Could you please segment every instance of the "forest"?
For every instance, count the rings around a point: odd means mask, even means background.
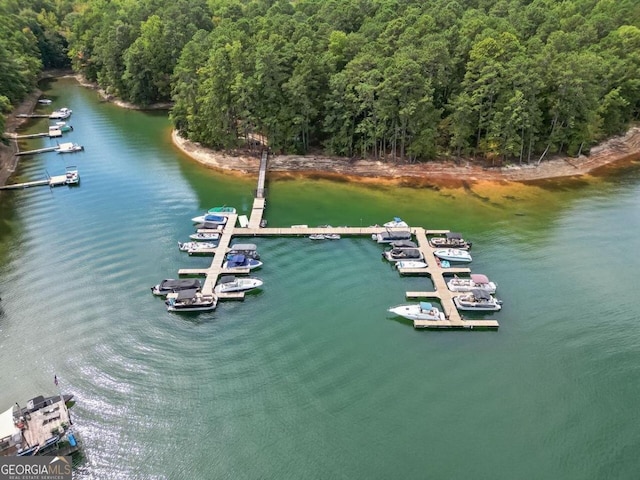
[[[538,162],[553,154],[580,155],[607,137],[622,133],[640,117],[640,3],[636,0],[178,0],[54,0],[32,1],[0,0],[0,111],[7,112],[32,89],[41,69],[70,66],[114,96],[142,106],[171,100],[170,120],[183,136],[209,147],[228,150],[250,145],[257,134],[267,138],[270,148],[277,153],[321,152],[348,157],[412,162],[455,157],[477,157],[493,164]]]

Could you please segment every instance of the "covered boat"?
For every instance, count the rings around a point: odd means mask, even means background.
[[[447,282],[447,286],[451,291],[462,292],[468,292],[474,289],[483,290],[490,294],[495,293],[497,285],[489,280],[487,276],[482,274],[471,274],[470,278],[464,277],[454,277]]]
[[[454,303],[459,310],[472,311],[497,311],[501,310],[501,301],[497,300],[494,296],[483,290],[478,289],[474,289],[470,292],[463,295],[455,296],[453,298]]]
[[[453,248],[465,250],[471,249],[472,243],[464,240],[461,234],[456,232],[448,232],[443,236],[439,236],[430,238],[429,242],[433,247],[438,248]]]
[[[260,259],[260,255],[257,251],[257,245],[250,243],[237,243],[229,247],[228,255],[241,255],[258,260]]]
[[[423,256],[422,252],[418,249],[412,248],[391,248],[393,249],[383,252],[383,256],[390,262],[394,262],[402,260],[422,260]]]
[[[246,291],[261,287],[263,284],[263,280],[253,277],[244,277],[226,276],[222,276],[214,289],[214,293],[222,293],[242,291]]]
[[[378,233],[372,234],[372,239],[379,243],[390,243],[395,241],[404,240],[410,240],[412,236],[411,232],[407,231],[399,230],[394,231],[392,230],[386,230]]]
[[[167,295],[167,299],[165,302],[168,311],[180,312],[201,311],[209,311],[215,309],[217,304],[217,296],[210,294],[204,294],[197,289],[188,289],[186,290],[182,290]]]
[[[445,320],[445,316],[443,312],[439,311],[439,309],[428,302],[421,302],[417,304],[401,305],[389,308],[388,312],[398,315],[411,320],[432,320],[434,321]]]
[[[201,288],[201,281],[198,279],[192,278],[194,279],[165,279],[155,286],[151,287],[152,294],[162,296],[182,290],[190,290],[195,289],[197,290]]]
[[[452,262],[471,262],[472,258],[468,251],[465,250],[449,248],[450,249],[437,249],[433,251],[434,255],[442,260],[446,260]]]
[[[396,240],[398,241],[394,241],[390,242],[390,245],[395,248],[418,248],[418,244],[410,240]]]
[[[228,255],[226,260],[221,267],[225,270],[242,270],[247,269],[252,270],[258,268],[264,264],[256,259],[250,258],[244,255]]]
[[[67,166],[66,168],[65,179],[65,183],[68,185],[75,185],[79,184],[80,180],[79,174],[78,170],[76,166]]]

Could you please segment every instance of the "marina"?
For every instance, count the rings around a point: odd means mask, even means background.
[[[268,228],[259,226],[263,221],[266,202],[264,198],[268,155],[264,150],[260,162],[260,171],[251,215],[247,226],[236,226],[238,214],[227,212],[222,223],[216,226],[215,233],[219,235],[219,245],[203,245],[197,248],[197,253],[214,254],[210,267],[197,269],[189,268],[180,269],[177,274],[185,276],[206,276],[201,290],[203,295],[217,295],[221,298],[244,299],[244,290],[234,291],[230,297],[225,297],[218,284],[221,275],[249,273],[253,268],[260,267],[262,263],[237,254],[230,246],[232,239],[238,237],[294,236],[299,237],[320,238],[364,236],[370,237],[379,243],[399,242],[397,247],[382,253],[389,261],[424,260],[426,268],[419,264],[412,268],[397,268],[400,274],[429,275],[434,285],[435,291],[407,291],[406,298],[435,299],[442,305],[442,313],[434,316],[419,316],[413,319],[415,328],[447,328],[470,329],[482,328],[495,329],[500,326],[496,320],[484,319],[480,320],[463,318],[456,306],[455,297],[447,286],[445,274],[470,273],[470,269],[461,267],[447,268],[437,256],[453,260],[470,261],[471,257],[465,250],[435,248],[428,240],[428,236],[442,236],[459,240],[459,234],[447,237],[448,230],[427,230],[421,227],[410,227],[397,216],[384,227],[376,226],[368,227],[328,226],[310,227],[306,225],[295,225],[288,228]],[[206,221],[206,216],[192,218],[194,222]],[[256,248],[251,243],[246,248]],[[195,254],[196,250],[184,249]],[[415,235],[416,243],[410,241]]]

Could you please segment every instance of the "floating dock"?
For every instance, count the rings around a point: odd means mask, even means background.
[[[56,146],[48,147],[43,148],[39,149],[25,151],[17,152],[14,154],[17,156],[31,155],[49,152],[56,151],[59,147],[57,144]]]
[[[238,214],[228,215],[228,220],[223,229],[215,231],[220,233],[219,243],[217,247],[206,252],[214,255],[211,264],[208,268],[199,268],[179,269],[179,275],[206,276],[202,289],[203,293],[208,294],[212,293],[220,275],[249,273],[250,269],[227,271],[222,268],[228,252],[232,237],[283,236],[307,236],[317,234],[337,234],[341,236],[371,236],[386,230],[391,231],[403,231],[410,230],[415,237],[419,248],[428,266],[422,269],[399,269],[399,274],[411,274],[426,275],[430,277],[434,286],[434,291],[410,291],[405,294],[407,298],[423,299],[436,299],[441,304],[446,320],[414,320],[414,328],[455,329],[496,329],[500,324],[495,320],[483,320],[465,319],[460,314],[453,301],[454,294],[459,296],[460,292],[451,292],[446,285],[445,275],[464,274],[472,272],[468,267],[443,268],[433,253],[435,249],[429,244],[427,235],[444,235],[450,230],[428,230],[421,227],[399,228],[387,228],[379,226],[367,227],[309,227],[305,225],[277,228],[261,228],[266,203],[265,188],[267,165],[267,152],[263,151],[260,163],[259,177],[252,209],[247,227],[237,227]],[[218,294],[219,299],[243,299],[245,292],[235,292],[230,294]]]
[[[66,174],[60,175],[53,176],[47,179],[33,181],[15,184],[10,185],[0,186],[0,190],[13,190],[31,188],[29,187],[44,186],[55,187],[59,186],[68,185],[67,180]]]

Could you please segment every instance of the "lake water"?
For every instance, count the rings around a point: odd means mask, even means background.
[[[52,379],[56,373],[63,391],[75,394],[77,404],[72,411],[86,454],[74,477],[92,479],[393,479],[537,479],[636,478],[639,473],[640,309],[637,290],[640,265],[640,169],[634,163],[610,176],[577,182],[554,181],[534,186],[477,184],[465,189],[415,189],[366,186],[309,179],[268,182],[268,226],[299,224],[372,225],[400,216],[413,225],[462,231],[473,243],[473,270],[495,279],[504,310],[488,317],[500,320],[499,331],[420,331],[385,310],[404,301],[404,291],[430,289],[427,278],[400,276],[380,255],[382,248],[367,238],[346,238],[336,242],[315,242],[305,238],[255,238],[265,266],[254,273],[265,281],[264,289],[240,302],[222,302],[214,312],[191,315],[170,314],[148,288],[163,278],[175,277],[179,268],[207,266],[209,257],[191,258],[176,248],[193,230],[190,218],[215,205],[234,205],[241,214],[249,214],[256,180],[213,172],[183,157],[170,143],[167,115],[128,111],[100,101],[95,93],[66,78],[51,83],[46,93],[55,107],[70,106],[74,131],[64,138],[85,145],[85,152],[71,155],[45,154],[21,159],[18,182],[62,173],[69,162],[78,166],[82,184],[76,188],[37,188],[0,194],[0,408],[38,395],[58,393]],[[27,132],[44,131],[47,120],[32,123]],[[22,149],[51,143],[29,140]]]

